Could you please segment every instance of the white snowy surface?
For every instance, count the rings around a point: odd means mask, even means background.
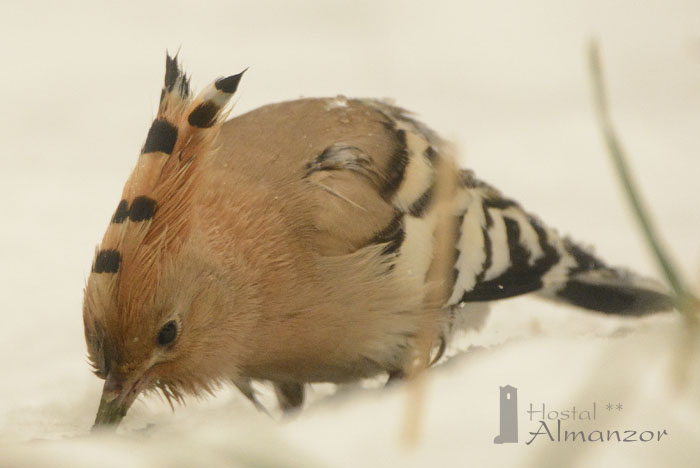
[[[463,1],[397,2],[361,1],[75,2],[3,2],[0,18],[0,110],[2,228],[0,232],[0,285],[3,301],[0,330],[0,466],[314,466],[325,467],[396,466],[617,466],[697,466],[700,455],[700,352],[689,353],[688,380],[678,391],[674,371],[683,351],[683,323],[676,314],[633,320],[610,318],[524,297],[496,304],[482,330],[461,337],[462,353],[429,373],[421,406],[416,410],[404,384],[388,389],[346,389],[333,396],[322,386],[313,391],[307,410],[285,422],[256,412],[231,389],[174,411],[154,397],[139,400],[116,435],[89,435],[102,386],[86,365],[81,316],[82,289],[92,258],[154,114],[162,80],[165,49],[178,50],[196,87],[247,67],[235,115],[270,102],[306,96],[390,96],[459,146],[462,163],[519,201],[549,223],[591,245],[611,263],[626,265],[654,277],[655,271],[618,188],[600,138],[592,110],[584,51],[589,36],[600,38],[615,119],[647,201],[681,269],[697,290],[700,274],[700,188],[700,4],[696,1]],[[528,403],[558,410],[589,406],[597,402],[598,416],[592,424],[568,422],[570,430],[667,430],[660,442],[555,443],[540,437],[526,445],[538,423],[527,420]],[[494,445],[498,433],[499,387],[509,384],[519,388],[519,444]],[[419,411],[419,441],[412,449],[401,444],[402,429],[410,411]],[[624,405],[621,411],[602,408],[608,403]]]

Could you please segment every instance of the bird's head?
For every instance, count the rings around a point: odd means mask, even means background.
[[[236,90],[242,73],[217,80],[195,98],[190,97],[189,82],[174,58],[167,56],[165,82],[157,116],[150,129],[136,167],[126,184],[121,199],[95,256],[84,294],[83,316],[89,359],[96,375],[105,381],[95,425],[114,424],[121,420],[138,395],[145,391],[160,390],[170,402],[181,400],[183,394],[207,391],[236,363],[222,361],[215,351],[222,340],[234,347],[240,339],[236,336],[224,336],[229,329],[244,332],[246,325],[236,314],[238,298],[226,292],[233,288],[218,262],[203,253],[211,248],[211,232],[195,228],[191,213],[192,197],[198,182],[198,166],[210,153],[226,113],[226,104]],[[236,327],[226,327],[228,320],[237,321]]]

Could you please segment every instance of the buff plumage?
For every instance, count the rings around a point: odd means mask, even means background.
[[[266,106],[225,122],[229,101],[236,91],[243,73],[219,79],[194,98],[176,58],[167,57],[165,80],[158,113],[96,255],[86,287],[83,313],[89,356],[97,375],[106,381],[96,424],[117,423],[140,393],[159,389],[169,400],[182,401],[184,395],[210,391],[223,382],[233,383],[258,406],[250,382],[257,379],[273,382],[282,408],[291,409],[303,405],[304,385],[313,382],[347,382],[384,373],[398,379],[416,362],[429,362],[442,354],[462,304],[495,300],[531,292],[601,312],[636,315],[670,308],[669,298],[656,283],[620,269],[611,268],[588,251],[564,237],[468,171],[456,168],[450,146],[406,111],[381,101],[337,98],[298,100]]]

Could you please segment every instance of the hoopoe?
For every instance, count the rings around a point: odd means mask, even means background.
[[[467,171],[455,168],[448,144],[404,110],[379,100],[335,98],[302,99],[265,106],[225,122],[228,102],[235,93],[243,73],[218,79],[194,98],[176,57],[167,56],[165,78],[159,108],[139,157],[96,254],[84,293],[83,317],[89,357],[96,375],[105,381],[95,425],[118,423],[141,392],[160,390],[171,403],[231,381],[257,406],[251,380],[272,382],[282,409],[298,408],[303,403],[305,383],[344,382],[385,374],[400,378],[420,355],[425,363],[443,352],[461,304],[502,299],[531,292],[604,313],[638,315],[671,308],[669,298],[657,283],[606,264]]]

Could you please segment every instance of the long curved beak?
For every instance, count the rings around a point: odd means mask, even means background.
[[[105,381],[99,407],[96,416],[92,430],[109,427],[115,429],[123,418],[134,401],[143,388],[145,381],[144,375],[129,386],[125,386],[118,380],[109,375]]]

